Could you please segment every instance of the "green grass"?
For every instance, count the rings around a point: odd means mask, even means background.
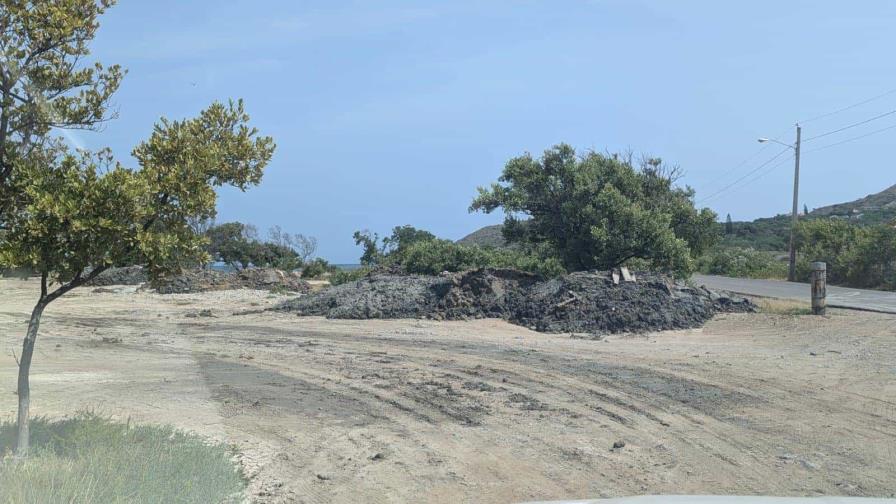
[[[242,502],[246,482],[234,463],[234,451],[228,446],[209,442],[205,439],[164,426],[142,426],[117,423],[92,413],[83,413],[73,418],[53,421],[42,418],[33,419],[31,423],[31,452],[25,460],[11,457],[16,431],[14,422],[0,423],[0,453],[6,454],[0,461],[0,502],[13,504],[95,503],[100,504],[133,503],[218,503]]]

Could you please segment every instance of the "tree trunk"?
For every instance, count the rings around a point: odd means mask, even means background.
[[[42,314],[48,302],[43,295],[33,310],[30,320],[26,336],[23,343],[22,352],[19,363],[18,386],[17,390],[18,398],[17,437],[16,456],[21,457],[26,456],[29,449],[29,414],[30,398],[29,375],[34,348]]]

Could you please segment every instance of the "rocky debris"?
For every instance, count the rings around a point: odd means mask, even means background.
[[[189,318],[193,318],[206,317],[204,318],[215,317],[210,309],[204,309],[197,312],[191,312],[186,314],[185,317]]]
[[[148,281],[148,276],[142,266],[128,266],[108,269],[102,272],[86,284],[91,286],[102,287],[114,285],[140,285]]]
[[[626,443],[621,440],[620,440],[613,442],[612,449],[620,449],[625,447]]]
[[[716,313],[754,311],[755,307],[749,300],[673,282],[667,277],[651,273],[637,273],[638,281],[615,284],[609,272],[579,272],[552,279],[545,280],[535,275],[514,270],[487,268],[458,273],[447,273],[437,276],[378,274],[285,302],[274,309],[305,315],[322,315],[331,318],[356,319],[387,318],[424,318],[458,320],[473,318],[499,318],[543,332],[602,333],[637,332],[700,327]]]
[[[159,280],[154,286],[157,292],[161,294],[192,293],[221,290],[246,289],[306,293],[310,291],[308,283],[301,279],[298,273],[288,272],[267,268],[253,268],[239,271],[225,272],[207,269],[186,271],[179,275]]]

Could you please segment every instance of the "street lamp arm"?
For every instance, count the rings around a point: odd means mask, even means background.
[[[759,137],[758,142],[762,143],[771,142],[776,143],[795,150],[795,146],[779,141],[775,139],[765,138],[760,138]]]

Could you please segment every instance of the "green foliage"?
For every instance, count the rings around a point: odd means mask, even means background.
[[[251,248],[251,242],[248,237],[246,225],[238,222],[232,222],[214,226],[205,231],[208,239],[208,252],[213,260],[220,261],[236,269],[242,269],[250,264]]]
[[[362,231],[357,231],[352,235],[357,246],[361,246],[363,251],[360,261],[362,265],[370,266],[382,263],[387,256],[395,253],[402,254],[406,248],[415,243],[436,239],[435,235],[427,231],[408,225],[394,227],[390,236],[384,237],[380,243],[379,235],[366,230]]]
[[[0,0],[0,47],[3,51],[0,66],[0,224],[5,220],[18,195],[11,187],[15,167],[33,148],[44,143],[52,128],[95,129],[110,117],[107,105],[125,73],[118,65],[106,67],[99,63],[89,64],[86,59],[90,52],[88,46],[98,28],[97,18],[115,2],[108,0],[58,0],[50,2],[37,2],[17,0]]]
[[[397,226],[393,228],[392,235],[383,239],[383,252],[387,254],[394,252],[400,254],[404,252],[407,248],[417,243],[430,241],[436,239],[435,235],[427,231],[418,229],[408,224],[403,226]]]
[[[723,232],[720,243],[722,247],[750,248],[765,251],[786,251],[789,247],[789,241],[791,221],[789,216],[780,215],[775,217],[757,219],[751,222],[733,222],[728,233],[726,224],[719,224],[719,233]]]
[[[361,279],[368,275],[371,271],[371,269],[367,267],[363,267],[352,270],[348,270],[336,269],[329,278],[330,285],[339,285]]]
[[[708,209],[697,210],[693,203],[693,189],[673,187],[674,178],[658,159],[648,160],[637,170],[631,162],[590,152],[579,158],[572,147],[562,144],[546,151],[539,160],[527,155],[511,159],[506,165],[499,181],[487,189],[481,187],[469,210],[489,213],[501,207],[506,214],[504,234],[508,241],[534,246],[549,245],[567,270],[609,269],[639,258],[652,268],[684,274],[693,270],[693,259],[713,245],[717,238],[715,214]]]
[[[336,269],[329,264],[329,262],[321,258],[315,258],[315,259],[305,264],[302,269],[302,278],[319,278],[328,273],[336,271]]]
[[[851,265],[855,259],[857,250],[856,243],[865,230],[838,219],[815,219],[800,222],[796,230],[796,241],[800,259],[797,270],[798,278],[805,281],[811,276],[811,262],[821,261],[827,263],[827,278],[829,282],[837,284],[849,282]]]
[[[391,236],[384,238],[380,244],[378,236],[367,231],[354,233],[355,242],[365,249],[360,261],[368,271],[373,266],[397,266],[407,273],[435,275],[445,271],[455,272],[484,267],[503,268],[513,268],[536,273],[546,276],[556,276],[566,272],[561,262],[549,254],[546,246],[527,252],[513,249],[482,247],[475,245],[464,245],[437,238],[432,233],[406,225],[393,228]],[[343,282],[364,275],[359,273],[354,275],[342,274],[339,281]]]
[[[273,228],[268,241],[260,241],[253,226],[237,222],[232,222],[210,227],[205,234],[208,240],[207,249],[212,260],[220,261],[238,270],[251,266],[262,267],[271,267],[287,271],[301,268],[304,262],[302,256],[312,253],[317,242],[312,238],[308,239],[301,235],[291,235],[284,233],[277,227]]]
[[[189,224],[191,218],[212,218],[215,210],[215,186],[230,185],[243,190],[259,182],[275,146],[269,137],[257,137],[254,129],[248,127],[241,101],[227,105],[215,103],[194,119],[173,122],[163,119],[149,139],[133,150],[141,168],[133,171],[118,164],[112,166],[108,153],[71,155],[59,142],[37,150],[17,163],[14,189],[18,197],[18,208],[8,216],[6,237],[0,245],[0,267],[26,267],[72,289],[86,280],[86,269],[93,267],[92,276],[115,264],[143,264],[153,276],[178,271],[182,265],[206,261],[206,238],[194,233]]]
[[[360,263],[365,266],[372,266],[377,264],[382,261],[384,254],[381,250],[379,244],[379,238],[378,234],[366,231],[355,231],[353,237],[356,245],[361,246],[363,250],[362,256],[360,258]]]
[[[425,241],[419,241],[409,246],[401,253],[396,256],[396,262],[402,266],[403,270],[413,274],[424,274],[435,275],[444,271],[453,272],[485,267],[502,268],[513,268],[536,273],[549,277],[559,275],[566,272],[559,260],[552,258],[539,258],[533,255],[505,249],[492,249],[475,246],[459,245],[448,240],[434,239]]]
[[[788,267],[786,262],[778,260],[775,253],[747,248],[715,247],[707,252],[698,259],[697,269],[702,273],[743,278],[762,278],[783,279],[787,277]]]
[[[14,504],[47,504],[79,502],[116,503],[148,503],[241,502],[246,483],[233,461],[234,452],[227,446],[208,442],[198,437],[164,426],[139,426],[116,423],[93,414],[82,414],[73,418],[56,421],[35,418],[31,423],[34,451],[26,460],[0,459],[0,487],[4,502]],[[15,438],[15,423],[5,422],[0,425],[0,454],[12,450]]]
[[[290,247],[274,243],[254,241],[250,245],[250,252],[248,258],[250,264],[259,267],[271,267],[287,271],[291,271],[302,267],[303,263],[297,252]]]
[[[799,255],[797,266],[798,278],[808,279],[811,273],[811,263],[818,261],[827,263],[827,278],[830,283],[869,288],[880,288],[896,290],[896,228],[889,225],[857,226],[841,219],[815,219],[800,222],[796,231],[797,248]]]

